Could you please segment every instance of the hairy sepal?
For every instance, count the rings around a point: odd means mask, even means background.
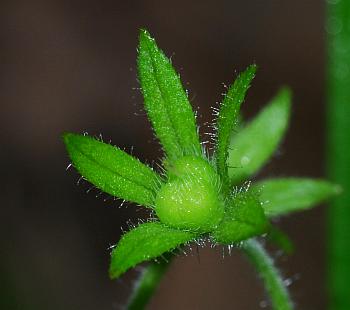
[[[291,98],[291,93],[288,88],[283,88],[278,93],[264,109],[249,123],[239,132],[233,135],[230,142],[228,160],[227,159],[228,168],[228,172],[231,184],[237,184],[247,179],[258,171],[274,153],[282,139],[288,126],[290,112]]]
[[[157,136],[160,141],[169,161],[177,159],[184,155],[197,155],[201,154],[201,147],[197,131],[194,114],[186,93],[183,88],[179,77],[172,66],[170,61],[157,46],[154,40],[146,30],[141,30],[138,53],[138,72],[145,103],[145,108]]]
[[[268,180],[261,181],[253,185],[252,190],[258,193],[261,202],[266,215],[269,217],[282,216],[290,213],[309,209],[330,198],[342,192],[339,185],[336,185],[324,180],[311,179],[307,178],[277,178]]]
[[[123,151],[109,144],[104,143],[88,136],[70,133],[65,133],[63,137],[68,153],[74,166],[82,176],[102,191],[116,197],[150,207],[154,205],[155,194],[161,182],[158,174],[135,158],[129,155]]]
[[[158,222],[142,224],[123,235],[121,239],[111,253],[111,260],[109,272],[111,278],[117,278],[129,269],[144,261],[154,259],[166,252],[176,249],[177,247],[190,241],[196,237],[196,235],[190,232],[170,228]]]
[[[260,202],[254,193],[246,192],[242,192],[235,194],[227,204],[224,219],[220,224],[216,230],[211,233],[211,236],[214,242],[224,244],[233,244],[255,236],[261,235],[267,232],[270,226],[270,225],[265,215]]]

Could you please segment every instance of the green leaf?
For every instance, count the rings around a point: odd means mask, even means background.
[[[156,134],[159,139],[168,158],[171,161],[184,155],[201,155],[201,149],[195,121],[195,117],[187,96],[183,88],[179,77],[172,66],[169,60],[157,46],[154,40],[146,30],[141,30],[140,35],[138,62],[139,77],[144,98],[146,110]]]
[[[232,136],[230,144],[228,161],[228,173],[232,183],[236,184],[245,180],[260,169],[275,151],[279,144],[286,130],[288,124],[290,109],[291,94],[289,90],[284,87],[277,95],[258,115],[258,116],[242,129],[242,131]]]
[[[255,75],[256,69],[256,65],[250,65],[244,72],[239,75],[233,84],[229,89],[221,105],[217,120],[217,131],[215,155],[218,172],[222,176],[225,181],[228,179],[227,165],[228,149],[230,142],[230,138],[234,129],[238,125],[238,120],[240,107],[244,99],[251,82]]]
[[[289,213],[309,209],[320,203],[341,192],[340,186],[332,184],[332,183],[322,180],[303,178],[281,178],[279,179],[274,179],[266,180],[256,183],[252,188],[252,190],[256,191],[260,194],[259,198],[266,215],[269,217],[285,215]]]
[[[211,235],[214,241],[218,243],[229,244],[233,244],[264,233],[269,229],[269,223],[266,218],[260,203],[255,194],[244,192],[242,192],[235,195],[231,202],[228,203],[225,218],[219,226]]]
[[[276,227],[271,225],[268,232],[267,239],[281,249],[287,254],[289,255],[293,253],[295,249],[293,242],[290,239],[287,234],[286,234],[281,230]]]
[[[133,291],[125,308],[125,309],[130,310],[136,310],[145,309],[148,303],[152,297],[155,293],[164,275],[170,266],[170,264],[174,256],[172,253],[166,253],[161,256],[165,259],[158,262],[150,262],[148,266],[143,270],[134,284]]]
[[[98,188],[107,193],[120,198],[146,206],[153,206],[155,197],[155,193],[160,185],[160,178],[152,169],[142,163],[137,159],[129,155],[123,151],[109,144],[106,144],[91,137],[70,133],[64,133],[63,138],[68,152],[73,164],[83,177],[84,177]]]
[[[111,257],[111,261],[109,273],[111,278],[116,278],[129,269],[144,261],[153,259],[168,251],[172,251],[180,245],[188,242],[195,238],[195,234],[182,230],[172,229],[158,222],[142,224],[123,235],[116,247],[112,252]]]

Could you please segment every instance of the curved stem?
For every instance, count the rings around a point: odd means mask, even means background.
[[[169,254],[164,261],[157,263],[152,261],[149,266],[143,271],[136,284],[133,292],[128,302],[127,310],[137,310],[144,309],[150,300],[158,286],[163,276],[167,270],[170,264],[171,260],[171,256]]]
[[[279,272],[274,265],[272,259],[262,246],[256,239],[251,239],[244,242],[243,247],[244,251],[248,257],[259,273],[264,282],[266,290],[270,297],[273,309],[278,310],[289,310],[293,309],[293,305],[288,292]]]

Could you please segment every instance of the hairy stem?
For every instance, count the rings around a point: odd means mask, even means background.
[[[262,246],[256,239],[251,239],[244,242],[243,247],[244,251],[248,257],[259,273],[264,282],[265,288],[270,297],[273,310],[289,310],[293,309],[293,305],[288,292],[279,272],[274,265],[272,259]]]
[[[164,261],[157,263],[152,261],[149,266],[143,271],[140,277],[135,286],[133,293],[130,298],[128,303],[127,310],[137,310],[144,309],[150,300],[158,286],[163,276],[167,270],[170,264],[172,258],[169,254]]]

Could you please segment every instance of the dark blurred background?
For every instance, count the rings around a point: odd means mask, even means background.
[[[215,1],[57,1],[1,1],[0,56],[1,73],[0,94],[1,158],[0,287],[0,309],[121,309],[141,268],[129,272],[118,281],[108,279],[109,247],[119,240],[122,227],[127,228],[127,220],[135,221],[146,214],[132,205],[117,208],[121,203],[102,195],[96,198],[97,191],[86,192],[91,186],[83,182],[76,186],[79,176],[73,169],[65,171],[69,161],[60,136],[65,131],[103,135],[104,139],[126,149],[146,162],[161,158],[160,146],[154,139],[143,109],[136,73],[136,48],[139,28],[144,27],[150,31],[180,73],[202,124],[212,120],[211,107],[221,100],[225,84],[231,83],[238,71],[255,61],[259,66],[259,70],[243,108],[245,117],[250,118],[272,97],[281,85],[288,84],[294,91],[293,110],[290,129],[274,160],[257,176],[323,176],[324,144],[324,2],[315,0]],[[200,260],[194,255],[178,256],[148,309],[252,309],[269,308],[261,285],[254,271],[238,252],[222,259],[222,249],[200,248]],[[324,267],[324,207],[280,220],[280,226],[288,232],[296,244],[296,253],[290,257],[280,256],[275,248],[272,252],[285,277],[291,281],[290,288],[298,309],[325,309]]]

